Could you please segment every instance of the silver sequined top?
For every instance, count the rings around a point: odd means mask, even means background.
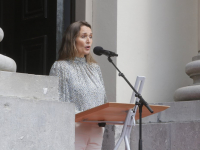
[[[107,102],[104,85],[100,68],[96,63],[89,64],[87,63],[85,58],[79,58],[77,57],[73,60],[75,61],[71,60],[56,61],[53,65],[50,71],[50,75],[53,76],[58,76],[59,78],[59,90],[58,88],[59,96],[59,100],[61,101],[70,102],[75,104],[76,112],[76,113],[81,112],[99,105],[103,104]]]

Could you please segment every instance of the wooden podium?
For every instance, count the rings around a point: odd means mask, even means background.
[[[129,139],[132,127],[135,123],[135,120],[139,119],[139,110],[135,104],[125,103],[107,103],[102,105],[101,105],[85,111],[80,113],[76,114],[75,118],[75,122],[90,123],[101,123],[123,125],[123,129],[121,135],[121,136],[115,146],[114,150],[117,150],[123,139],[124,139],[126,147],[126,150],[130,150]],[[151,105],[149,106],[153,109],[154,113],[150,113],[148,109],[145,107],[143,107],[142,114],[142,118],[146,117],[151,115],[162,111],[168,108],[169,108],[169,106],[155,105]]]
[[[135,104],[125,103],[115,103],[110,102],[93,108],[80,113],[76,114],[75,118],[75,122],[90,123],[105,122],[109,124],[116,124],[117,121],[120,124],[124,124],[127,114],[129,110],[134,108],[135,106]],[[168,106],[155,105],[151,105],[149,106],[153,109],[154,113],[150,113],[148,109],[145,107],[143,107],[142,118],[149,116],[162,111],[170,107]],[[138,108],[135,116],[135,120],[138,120],[139,118],[139,110]]]

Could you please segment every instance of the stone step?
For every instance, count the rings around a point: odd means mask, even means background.
[[[74,141],[75,137],[74,130],[75,125],[74,120],[75,122],[75,117],[74,104],[62,102],[54,101],[26,99],[10,97],[4,97],[0,96],[0,139],[1,137],[0,144],[1,150],[28,150],[32,149],[37,150],[68,150],[66,149],[74,150]]]
[[[30,74],[18,73],[10,72],[0,71],[0,96],[19,97],[29,99],[34,99],[50,100],[54,100],[58,101],[59,97],[58,96],[58,78],[56,77],[50,76],[34,75]]]

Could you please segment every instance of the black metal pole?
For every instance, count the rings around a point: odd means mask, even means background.
[[[141,150],[142,150],[142,110],[143,104],[141,103],[137,104],[139,105],[139,121],[140,119],[139,124],[139,142],[138,149]]]

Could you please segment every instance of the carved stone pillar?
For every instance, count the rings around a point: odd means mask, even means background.
[[[193,84],[190,86],[183,87],[176,90],[174,96],[174,100],[177,101],[185,101],[196,100],[200,100],[200,50],[198,54],[198,55],[193,57],[192,60],[192,62],[188,63],[185,68],[185,71],[188,76],[193,79]]]

